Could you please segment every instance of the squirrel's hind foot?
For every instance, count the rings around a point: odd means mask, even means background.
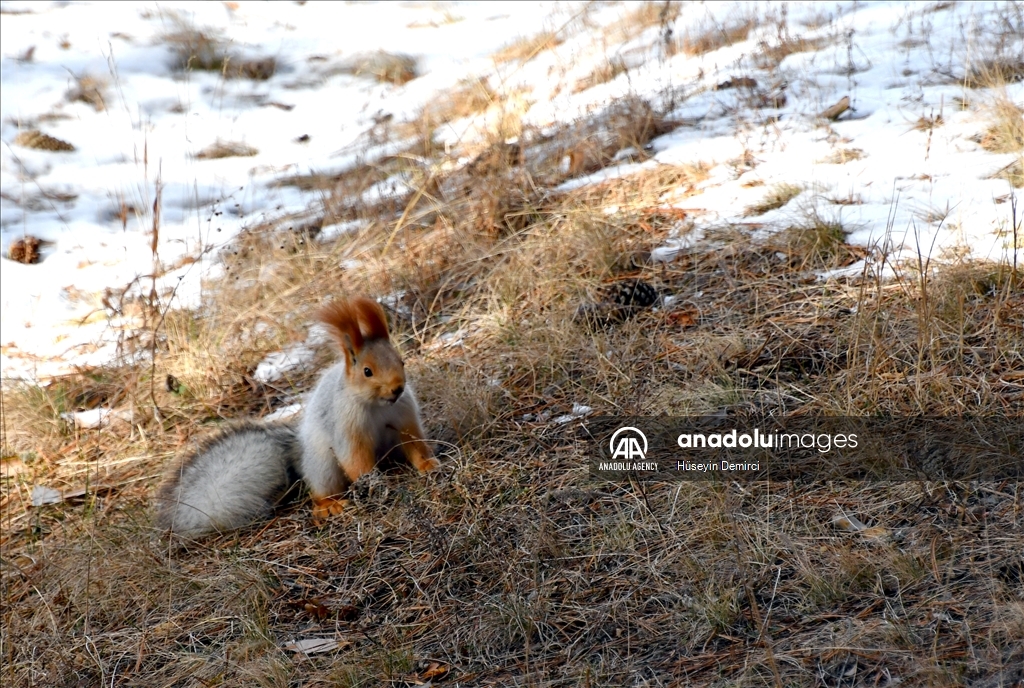
[[[349,500],[332,496],[322,498],[314,498],[312,512],[314,524],[318,526],[322,526],[330,516],[340,515],[349,504]]]

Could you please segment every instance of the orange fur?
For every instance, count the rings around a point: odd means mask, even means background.
[[[424,440],[424,433],[418,422],[413,418],[395,428],[398,432],[402,450],[408,462],[420,472],[427,472],[438,467],[439,463]]]
[[[384,311],[380,304],[370,299],[364,298],[357,298],[352,302],[357,312],[360,325],[365,339],[369,341],[389,339],[389,333]]]
[[[379,340],[389,340],[389,334],[383,309],[377,302],[363,296],[348,300],[337,300],[326,305],[317,312],[316,318],[326,325],[344,350],[350,347],[357,355],[366,343]]]
[[[367,473],[371,472],[376,464],[375,447],[372,438],[366,436],[354,435],[350,438],[353,444],[351,454],[343,461],[339,462],[346,477],[350,482],[354,482]]]
[[[319,526],[323,525],[326,520],[331,516],[341,514],[348,504],[348,500],[339,498],[334,496],[319,498],[313,497],[313,508],[312,512],[314,523]]]

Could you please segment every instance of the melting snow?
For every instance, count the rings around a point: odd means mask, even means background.
[[[24,234],[43,239],[40,264],[0,261],[0,361],[3,376],[38,378],[128,355],[123,343],[137,324],[129,307],[155,288],[164,305],[200,307],[204,282],[221,272],[217,251],[247,226],[317,207],[320,192],[277,183],[286,175],[338,172],[397,151],[394,141],[366,146],[383,121],[404,122],[466,77],[484,77],[522,109],[524,124],[550,130],[631,93],[671,107],[681,126],[651,143],[647,163],[622,163],[561,185],[565,191],[657,166],[703,163],[711,176],[675,206],[692,210],[694,226],[653,251],[658,261],[695,247],[706,228],[737,221],[777,183],[797,184],[805,189],[797,199],[758,218],[766,233],[784,227],[809,208],[841,219],[853,244],[892,246],[892,261],[953,255],[1010,262],[1016,250],[1009,232],[1012,187],[994,174],[1018,158],[987,152],[977,142],[986,130],[988,90],[965,88],[961,80],[969,58],[986,54],[1002,3],[683,3],[674,29],[677,36],[751,15],[785,20],[790,40],[805,39],[810,49],[788,55],[775,67],[757,64],[762,47],[778,43],[779,26],[762,20],[746,39],[699,56],[665,55],[656,25],[632,37],[607,29],[633,5],[519,3],[423,4],[259,3],[4,3],[0,112],[0,198],[2,255]],[[275,58],[279,69],[266,81],[223,78],[218,72],[176,72],[167,36],[185,25],[213,31],[238,55]],[[378,49],[415,56],[421,76],[398,87],[353,75],[346,64]],[[503,43],[546,29],[562,31],[565,41],[525,62],[496,63],[491,56]],[[778,108],[751,108],[742,89],[715,86],[747,76],[787,100]],[[13,144],[17,134],[34,128],[75,145],[73,152],[40,151]],[[615,57],[631,68],[610,81],[581,90],[566,87]],[[487,128],[494,113],[451,123],[440,135],[448,147]],[[310,358],[300,346],[264,361],[258,374],[270,380]],[[252,156],[202,160],[198,153],[217,142],[241,143],[256,150]],[[105,84],[101,106],[68,97],[86,76]],[[410,180],[396,176],[364,192],[367,201],[390,197]],[[825,124],[817,115],[845,95],[853,107],[836,121]],[[154,252],[152,213],[158,181],[161,186],[161,222]],[[323,241],[362,227],[349,221],[322,228]],[[1024,82],[1006,85],[1011,101],[1024,103]],[[1024,55],[1024,38],[1011,36],[1008,54]],[[921,129],[914,123],[942,115],[942,125]],[[848,197],[848,206],[826,200]]]

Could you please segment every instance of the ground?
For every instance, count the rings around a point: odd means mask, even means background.
[[[182,111],[151,116],[153,147],[174,140],[167,123],[204,119],[186,164],[112,156],[106,162],[142,171],[135,200],[116,195],[109,176],[64,187],[50,174],[98,160],[76,121],[120,126],[121,99],[151,88],[118,63],[122,90],[76,76],[52,118],[46,90],[17,114],[6,105],[68,48],[39,44],[30,24],[4,75],[4,172],[5,252],[22,233],[38,237],[36,264],[3,263],[2,657],[5,685],[625,685],[1010,686],[1024,683],[1024,535],[1020,480],[651,481],[602,479],[591,472],[587,426],[596,416],[866,416],[1024,419],[1024,293],[1020,266],[1020,5],[761,6],[713,13],[686,4],[566,5],[545,20],[518,17],[517,32],[456,70],[408,36],[482,32],[492,14],[471,6],[419,7],[393,19],[407,52],[371,40],[340,53],[328,43],[267,49],[274,30],[319,35],[299,5],[261,25],[258,12],[228,2],[223,31],[179,8],[136,17],[133,62],[188,91]],[[176,458],[229,422],[245,418],[292,418],[333,353],[310,316],[327,297],[366,293],[384,303],[442,465],[428,476],[400,469],[357,482],[348,510],[317,527],[304,495],[252,527],[190,542],[173,541],[152,527],[152,492]],[[358,98],[387,107],[352,115],[337,132],[308,111],[333,88],[350,89],[337,117]],[[306,143],[273,144],[282,121],[318,145],[305,165],[289,164]],[[4,27],[63,16],[4,4]],[[929,46],[949,34],[949,56]],[[256,92],[265,108],[236,105]]]

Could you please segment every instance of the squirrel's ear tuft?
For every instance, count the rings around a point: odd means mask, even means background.
[[[363,348],[364,338],[360,329],[358,312],[352,302],[339,300],[329,303],[317,311],[315,318],[326,325],[331,334],[335,338],[342,350],[348,352],[354,356]]]
[[[366,342],[378,340],[389,340],[389,334],[383,309],[376,301],[363,297],[359,297],[349,300],[337,300],[322,307],[315,315],[316,319],[325,324],[342,349],[354,357],[360,352]]]
[[[359,328],[362,336],[366,341],[381,340],[389,340],[389,334],[384,311],[380,304],[373,300],[363,297],[359,297],[350,302],[358,314]]]

